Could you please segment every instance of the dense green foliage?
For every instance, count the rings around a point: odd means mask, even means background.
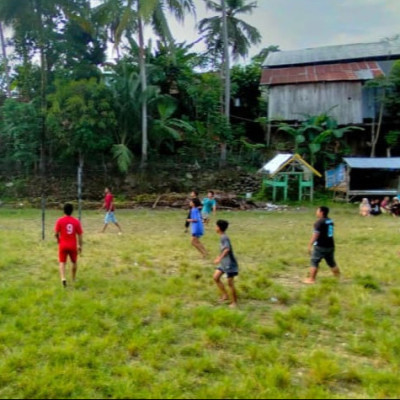
[[[112,161],[123,172],[127,172],[135,159],[142,157],[151,161],[167,156],[177,156],[190,161],[194,156],[201,161],[218,154],[221,143],[226,143],[236,152],[240,138],[246,134],[242,120],[235,120],[231,127],[221,112],[221,96],[223,89],[219,64],[212,50],[220,38],[211,39],[215,32],[204,22],[200,31],[209,33],[207,42],[208,50],[203,54],[193,53],[191,44],[176,42],[168,25],[168,11],[179,20],[195,10],[192,0],[165,1],[161,0],[103,0],[91,5],[89,0],[60,1],[46,0],[21,1],[5,0],[0,4],[0,20],[12,34],[12,41],[5,48],[13,51],[3,63],[10,66],[11,84],[11,95],[7,94],[5,69],[0,67],[3,96],[0,132],[0,156],[20,169],[33,170],[66,162],[70,164],[89,159],[92,164],[103,165],[104,161]],[[235,67],[233,72],[234,98],[239,96],[244,105],[239,112],[242,117],[253,120],[266,112],[259,107],[260,92],[258,87],[261,71],[260,63],[245,68]],[[251,45],[261,40],[256,29],[243,23],[246,28],[243,32],[235,28],[230,31],[230,44],[233,56],[246,56]],[[241,24],[240,14],[252,12],[256,3],[228,1],[229,15],[234,23]],[[158,39],[156,43],[146,40],[144,27],[151,27]],[[215,18],[220,21],[220,8],[214,7]],[[109,57],[111,53],[117,56],[114,60]]]
[[[224,75],[224,51],[221,31],[223,10],[219,1],[204,0],[212,16],[198,22],[199,37],[207,46],[205,53],[195,53],[192,44],[177,42],[168,24],[171,15],[181,21],[196,9],[192,0],[72,0],[1,0],[0,5],[0,29],[11,33],[12,39],[1,44],[4,50],[0,61],[0,157],[8,169],[22,173],[49,170],[63,164],[74,165],[78,162],[90,162],[96,169],[111,165],[126,174],[141,158],[143,166],[173,157],[182,162],[218,165],[218,159],[228,156],[228,161],[256,168],[276,150],[266,127],[266,103],[259,86],[263,62],[270,51],[280,51],[278,46],[266,47],[246,65],[235,65],[230,69],[230,121],[224,113],[224,89],[227,85]],[[311,163],[320,163],[322,168],[341,157],[345,148],[344,133],[328,115],[310,117],[314,122],[298,128],[288,127],[286,132],[295,137],[287,151],[301,151]],[[261,42],[258,30],[246,23],[240,18],[257,10],[257,3],[250,0],[225,0],[228,28],[228,52],[233,60],[247,57],[251,46]],[[397,63],[389,77],[374,83],[384,91],[384,120],[392,123],[384,133],[390,150],[398,147],[400,68]],[[157,39],[152,41],[146,37],[150,29]]]
[[[280,130],[286,132],[293,138],[295,146],[295,152],[301,154],[305,155],[312,165],[319,164],[323,170],[327,169],[330,165],[335,165],[341,162],[341,157],[348,152],[344,138],[346,134],[355,130],[359,130],[363,131],[364,129],[354,126],[339,128],[337,122],[327,114],[323,114],[314,117],[309,116],[306,121],[302,122],[298,129],[287,124],[281,124]]]

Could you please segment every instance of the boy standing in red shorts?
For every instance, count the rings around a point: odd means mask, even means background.
[[[80,221],[77,219],[72,217],[73,207],[70,203],[64,206],[64,212],[65,216],[57,221],[55,228],[55,235],[59,244],[59,250],[60,274],[63,286],[67,288],[67,281],[65,276],[66,264],[69,255],[72,263],[72,280],[75,281],[77,270],[77,266],[78,252],[80,255],[82,251],[83,241],[82,237],[83,233]]]
[[[104,234],[109,224],[112,223],[119,229],[119,235],[123,234],[122,233],[122,229],[117,220],[115,216],[114,196],[112,194],[110,189],[106,187],[105,192],[105,197],[103,207],[106,211],[106,214],[104,223],[104,227],[102,231]]]

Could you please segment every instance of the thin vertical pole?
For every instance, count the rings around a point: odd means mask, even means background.
[[[45,223],[46,205],[46,199],[44,195],[42,195],[41,203],[42,215],[42,239],[44,242],[46,234],[45,227]]]
[[[77,176],[78,196],[78,215],[80,222],[82,219],[82,184],[83,164],[83,158],[81,155],[80,158],[79,163]]]

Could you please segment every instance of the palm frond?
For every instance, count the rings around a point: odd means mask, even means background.
[[[134,158],[133,154],[130,150],[127,145],[123,144],[117,144],[112,146],[112,152],[113,156],[117,163],[119,170],[123,173],[127,173],[129,169],[132,164]]]
[[[208,9],[212,11],[218,12],[218,13],[222,12],[221,4],[211,0],[204,0],[205,3],[207,8]]]

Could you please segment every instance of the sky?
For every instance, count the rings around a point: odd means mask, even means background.
[[[261,44],[252,48],[250,52],[250,57],[256,55],[262,49],[271,45],[278,45],[281,50],[293,50],[332,45],[356,43],[377,42],[385,38],[392,37],[400,33],[400,0],[257,0],[258,6],[253,15],[243,16],[242,19],[259,29],[263,39]],[[185,41],[189,43],[195,41],[198,37],[194,18],[186,16],[184,25],[178,23],[171,17],[170,26],[178,42]],[[197,10],[197,21],[207,17],[212,17],[214,14],[206,10],[203,0],[194,0]],[[196,50],[203,50],[202,45],[197,45]]]
[[[261,44],[250,49],[249,57],[256,55],[264,48],[273,45],[279,46],[281,50],[295,50],[323,46],[356,43],[376,42],[400,34],[400,0],[249,0],[245,0],[249,3],[255,1],[258,5],[252,15],[245,15],[241,18],[258,29],[262,36]],[[196,23],[206,17],[211,17],[216,15],[206,9],[204,0],[194,0],[197,12],[196,20],[193,16],[186,16],[184,24],[178,22],[171,16],[169,20],[171,29],[177,41],[190,43],[195,41],[199,38],[196,27]],[[204,44],[200,43],[193,49],[201,52],[205,50]],[[146,40],[152,36],[151,31],[146,31]],[[111,48],[109,56],[111,60],[115,55]],[[94,6],[102,0],[92,0]],[[249,60],[240,60],[242,64]]]

